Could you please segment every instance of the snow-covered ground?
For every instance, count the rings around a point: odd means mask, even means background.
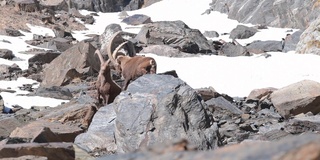
[[[206,56],[187,58],[173,58],[157,56],[151,53],[146,55],[156,58],[158,66],[158,73],[176,69],[179,77],[192,87],[197,88],[207,87],[211,86],[221,93],[227,94],[231,96],[248,96],[251,90],[259,88],[270,87],[280,88],[293,83],[306,79],[314,80],[320,82],[320,73],[318,70],[320,63],[320,56],[295,54],[294,51],[288,53],[274,52],[270,53],[272,56],[268,58],[262,56],[240,57]],[[237,21],[228,19],[227,15],[212,11],[210,15],[202,14],[209,6],[210,0],[164,0],[146,8],[134,11],[126,12],[130,15],[137,14],[144,14],[150,16],[153,21],[162,21],[181,20],[187,24],[190,28],[198,29],[202,32],[207,31],[216,31],[219,33],[228,33],[239,24]],[[40,97],[32,97],[16,96],[22,92],[16,87],[22,84],[36,82],[21,78],[19,80],[10,82],[0,81],[0,88],[6,88],[10,86],[20,92],[12,93],[1,93],[7,106],[17,104],[25,108],[29,108],[34,105],[39,106],[55,106],[65,101]],[[52,30],[41,27],[31,26],[32,33],[25,33],[26,36],[16,38],[12,37],[0,36],[0,40],[5,39],[11,41],[12,44],[5,43],[0,41],[0,48],[6,48],[12,50],[16,56],[25,61],[13,62],[0,59],[0,64],[9,64],[16,63],[23,69],[27,69],[27,60],[30,56],[18,52],[29,49],[23,40],[32,39],[32,34],[33,33],[53,35]],[[138,33],[141,26],[135,27],[129,26],[121,22],[117,13],[98,13],[99,16],[95,16],[96,22],[92,25],[85,25],[89,30],[75,32],[73,36],[79,40],[85,39],[87,34],[102,34],[106,26],[112,23],[117,23],[121,25],[123,30],[129,32]],[[243,40],[237,40],[242,44],[246,44],[256,40],[280,40],[285,37],[289,28],[270,28],[261,30],[251,38]],[[218,38],[229,41],[228,36],[221,36]],[[82,14],[88,14],[88,11],[81,11]],[[249,26],[253,26],[250,24],[243,24]]]

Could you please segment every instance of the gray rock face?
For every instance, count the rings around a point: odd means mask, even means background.
[[[320,31],[319,33],[320,27],[320,17],[318,18],[310,24],[310,26],[301,34],[299,43],[297,44],[296,48],[296,52],[302,54],[313,54],[320,55],[320,41],[317,39],[320,35]]]
[[[153,45],[157,44],[160,45],[164,44],[172,46],[179,49],[184,52],[191,53],[211,53],[215,51],[213,45],[208,42],[208,41],[202,34],[198,29],[192,29],[187,26],[184,22],[180,21],[160,21],[158,22],[150,23],[143,26],[138,34],[135,39],[142,43],[149,45]]]
[[[237,20],[241,23],[264,24],[270,26],[277,27],[281,27],[296,28],[305,29],[308,25],[311,22],[317,18],[320,10],[318,6],[319,5],[317,1],[309,0],[302,1],[300,0],[287,1],[281,0],[260,0],[262,1],[252,0],[245,1],[243,0],[239,1],[229,0],[212,0],[212,3],[210,5],[210,10],[219,11],[223,13],[227,13],[229,18]]]
[[[118,147],[118,152],[120,153],[133,151],[137,149],[162,143],[170,142],[184,138],[187,139],[199,149],[202,150],[214,148],[218,140],[217,135],[217,129],[212,120],[209,116],[201,99],[197,93],[189,86],[181,80],[172,76],[164,75],[146,75],[139,78],[128,86],[127,91],[121,93],[114,101],[117,117],[115,122],[116,128],[115,133],[116,143]]]
[[[182,139],[186,139],[198,149],[203,150],[215,148],[218,142],[218,138],[217,134],[218,130],[217,126],[213,124],[213,120],[207,110],[205,105],[197,93],[183,81],[170,75],[159,75],[152,74],[142,76],[130,84],[127,90],[121,93],[112,104],[102,107],[95,115],[87,132],[76,137],[75,143],[82,148],[88,151],[99,150],[103,150],[110,152],[124,153],[163,143],[168,143]]]

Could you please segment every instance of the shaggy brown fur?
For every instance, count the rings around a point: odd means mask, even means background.
[[[119,31],[114,34],[109,42],[107,53],[109,57],[110,62],[111,61],[118,72],[121,72],[124,79],[124,85],[122,89],[126,90],[129,83],[139,77],[145,74],[155,74],[156,72],[157,65],[155,60],[151,57],[139,56],[135,56],[135,51],[133,45],[130,41],[125,41],[119,45],[115,50],[116,51],[112,52],[112,46],[114,45],[114,41],[120,36],[121,32],[122,31]],[[130,46],[128,51],[130,56],[121,55],[116,58],[115,57],[115,56],[120,48],[127,44]]]
[[[124,83],[123,90],[126,90],[130,82],[145,74],[156,74],[157,65],[155,60],[152,57],[138,56],[131,57],[127,56],[119,56],[116,60],[118,65],[118,69],[121,72],[124,79]]]
[[[110,61],[111,60],[105,61],[104,60],[99,50],[98,50],[94,53],[98,54],[101,64],[99,74],[95,85],[98,93],[98,97],[99,103],[108,104],[113,102],[116,96],[120,94],[121,90],[121,87],[113,81],[112,77],[111,76],[111,70],[109,65]],[[102,100],[101,98],[102,96]],[[103,103],[102,101],[103,99]]]

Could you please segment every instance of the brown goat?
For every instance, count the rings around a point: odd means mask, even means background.
[[[118,65],[118,69],[121,72],[124,79],[124,83],[123,90],[126,90],[130,82],[145,74],[156,74],[156,70],[157,66],[156,62],[152,57],[138,56],[131,57],[127,56],[119,56],[116,60]]]
[[[124,85],[122,89],[126,90],[130,82],[145,74],[156,74],[156,70],[157,66],[156,61],[151,57],[139,56],[135,56],[135,51],[133,47],[132,48],[133,44],[129,41],[125,41],[120,45],[117,47],[121,47],[126,44],[127,44],[132,47],[129,47],[129,55],[132,55],[133,57],[122,55],[118,56],[118,58],[114,58],[113,54],[114,55],[118,53],[117,49],[113,52],[111,51],[112,46],[114,42],[113,41],[121,34],[121,30],[120,32],[117,32],[114,34],[109,42],[109,46],[107,50],[107,53],[109,57],[109,60],[111,60],[117,71],[121,72],[124,79]]]
[[[99,103],[108,104],[113,102],[116,96],[120,94],[121,90],[121,87],[113,81],[112,77],[111,76],[111,69],[109,65],[110,64],[110,60],[106,61],[105,62],[99,50],[96,50],[95,54],[98,54],[101,64],[99,74],[97,78],[97,80],[95,84],[98,94],[98,99]],[[102,96],[102,100],[101,98]]]

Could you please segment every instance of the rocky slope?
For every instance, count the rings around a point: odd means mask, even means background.
[[[55,37],[35,35],[33,39],[25,42],[34,46],[46,46],[50,50],[30,50],[25,53],[34,55],[29,61],[29,68],[25,70],[15,66],[0,65],[0,79],[8,80],[23,76],[36,80],[42,84],[39,88],[33,88],[33,84],[25,84],[20,88],[30,91],[30,95],[38,95],[70,100],[71,101],[53,108],[45,106],[34,106],[30,109],[21,109],[14,113],[0,113],[0,158],[39,159],[148,159],[206,159],[214,157],[218,159],[275,159],[298,159],[302,157],[307,159],[316,160],[320,158],[319,136],[320,126],[320,83],[310,80],[305,80],[280,88],[257,88],[246,97],[232,97],[217,92],[212,88],[192,88],[183,81],[175,71],[143,76],[132,82],[126,91],[122,91],[111,104],[105,105],[98,104],[96,88],[93,86],[98,74],[100,61],[94,53],[96,49],[108,47],[111,34],[123,29],[117,24],[107,25],[104,33],[79,42],[73,37],[71,30],[83,29],[84,26],[71,19],[78,18],[91,24],[95,17],[91,15],[82,15],[74,8],[71,13],[64,12],[64,3],[57,3],[51,9],[60,16],[45,24],[40,15],[48,12],[36,10],[32,11],[23,8],[17,11],[10,11],[14,4],[9,3],[0,8],[3,34],[13,36],[21,35],[17,29],[25,28],[24,23],[30,18],[37,24],[53,28]],[[202,54],[217,54],[223,56],[249,56],[259,53],[267,58],[269,51],[281,51],[285,52],[295,50],[302,31],[291,33],[281,41],[259,41],[243,46],[237,43],[237,39],[248,38],[261,29],[261,24],[254,27],[237,26],[229,35],[233,42],[211,41],[197,29],[191,28],[181,21],[164,21],[160,22],[148,22],[137,35],[123,32],[123,38],[132,41],[137,52],[152,52],[162,56],[179,57],[190,57]],[[242,1],[227,1],[229,13],[233,13],[233,9],[243,7],[242,12],[249,8],[256,13],[261,5],[280,13],[279,6],[289,3],[292,8],[303,2],[263,1],[256,3],[249,1],[244,5]],[[0,57],[12,60],[16,56],[7,49],[0,49]],[[112,77],[121,87],[123,79],[114,71]],[[26,17],[15,25],[8,19],[12,17]],[[282,20],[277,15],[270,18],[270,25]],[[218,1],[212,1],[211,8],[219,8]],[[303,37],[308,37],[313,32],[307,29]],[[291,25],[291,22],[283,21],[276,25]],[[297,27],[308,22],[296,20]],[[8,88],[0,88],[1,92],[13,92]],[[142,22],[130,16],[132,23]],[[33,5],[35,1],[25,1]],[[13,26],[10,31],[6,30],[9,26]],[[280,16],[288,16],[286,12]],[[10,12],[9,18],[4,18]]]

